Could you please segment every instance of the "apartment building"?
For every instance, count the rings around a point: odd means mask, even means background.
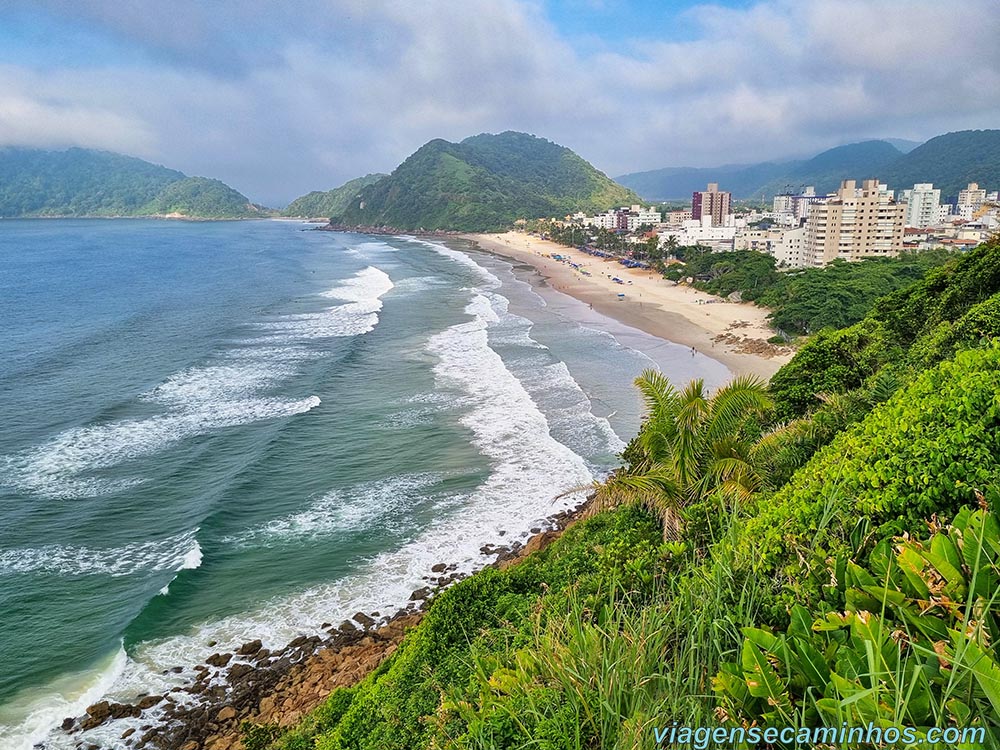
[[[725,191],[719,192],[717,183],[709,183],[707,191],[695,191],[692,195],[692,220],[700,220],[709,216],[712,226],[722,226],[726,224],[726,217],[730,214],[731,194]]]
[[[813,204],[806,222],[806,233],[803,254],[807,265],[821,267],[837,259],[853,261],[871,257],[892,257],[898,255],[903,246],[906,205],[895,201],[891,193],[875,179],[864,180],[859,189],[854,180],[845,180],[835,195],[827,200]]]
[[[948,207],[940,205],[941,189],[935,189],[931,183],[917,183],[912,189],[903,191],[901,197],[906,206],[906,226],[917,228],[923,228],[940,224],[948,212]]]

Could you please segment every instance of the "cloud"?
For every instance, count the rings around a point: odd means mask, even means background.
[[[949,7],[934,0],[811,0],[768,0],[740,10],[709,4],[688,10],[683,22],[696,30],[681,40],[638,37],[610,52],[605,44],[591,48],[564,36],[537,1],[499,0],[490,3],[335,0],[319,3],[242,0],[113,3],[93,0],[37,0],[32,6],[135,50],[135,59],[97,68],[82,60],[35,69],[15,64],[0,68],[0,143],[94,146],[133,153],[192,173],[218,176],[263,203],[280,204],[308,190],[327,188],[368,171],[387,171],[430,137],[457,139],[482,131],[527,130],[572,147],[610,174],[675,164],[704,165],[807,153],[848,141],[884,136],[925,138],[947,130],[988,126],[1000,121],[1000,62],[992,34],[1000,13],[993,0],[974,0]]]

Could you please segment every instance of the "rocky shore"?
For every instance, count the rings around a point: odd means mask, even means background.
[[[76,739],[78,750],[106,750],[88,739],[87,731],[117,721],[123,728],[114,746],[139,750],[238,750],[241,746],[241,727],[244,722],[262,725],[291,726],[316,707],[336,688],[355,685],[395,651],[407,631],[418,623],[436,594],[466,576],[444,562],[433,565],[426,586],[414,591],[407,606],[387,618],[378,612],[358,613],[340,625],[322,624],[323,635],[300,636],[279,650],[268,650],[260,640],[249,641],[233,652],[216,653],[194,668],[195,679],[162,695],[142,695],[127,703],[102,701],[88,707],[85,716],[65,718],[61,730]],[[573,522],[586,514],[589,501],[575,509],[552,516],[544,526],[532,529],[531,538],[502,547],[487,545],[480,551],[497,559],[490,565],[504,568],[545,547]],[[173,668],[180,675],[182,667]]]

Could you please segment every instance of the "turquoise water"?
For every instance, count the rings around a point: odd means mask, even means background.
[[[192,667],[212,652],[259,637],[271,648],[362,611],[389,614],[403,605],[438,562],[470,571],[490,561],[480,547],[523,538],[547,516],[579,501],[555,496],[604,474],[640,421],[639,404],[629,382],[645,367],[659,366],[679,382],[700,374],[716,384],[727,375],[722,365],[601,318],[567,297],[536,288],[529,272],[500,259],[409,238],[384,238],[317,232],[298,222],[0,221],[0,519],[0,746],[18,748],[46,738],[48,728],[105,694],[126,699],[181,683],[189,672],[162,674],[174,666]]]

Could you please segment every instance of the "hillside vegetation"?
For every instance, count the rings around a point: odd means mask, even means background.
[[[942,196],[954,197],[970,182],[991,186],[1000,185],[1000,130],[976,130],[950,133],[938,136],[911,150],[903,151],[888,141],[869,141],[832,148],[808,160],[702,168],[666,168],[624,175],[615,179],[648,200],[687,199],[694,190],[703,190],[708,182],[718,182],[721,189],[730,191],[737,198],[767,199],[779,193],[796,190],[807,185],[815,185],[818,194],[833,192],[842,180],[874,177],[900,191],[920,182],[930,182],[942,190]]]
[[[178,214],[193,218],[250,218],[265,215],[261,208],[252,204],[246,197],[219,181],[200,177],[188,177],[182,173],[132,157],[106,152],[76,148],[60,151],[8,148],[0,150],[0,218],[69,216],[80,217],[109,217]]]
[[[516,220],[550,216],[562,216],[577,211],[593,212],[637,202],[638,196],[611,180],[569,149],[527,134],[507,132],[496,135],[482,134],[454,144],[437,138],[424,145],[408,158],[388,177],[365,188],[336,221],[349,225],[386,226],[401,229],[488,231],[510,227]]]
[[[954,256],[944,249],[907,253],[898,258],[872,258],[858,262],[836,261],[824,267],[778,272],[773,257],[756,251],[709,252],[708,248],[687,247],[676,249],[675,254],[684,262],[664,267],[664,277],[676,281],[692,277],[694,287],[725,297],[737,291],[743,300],[754,301],[770,309],[769,319],[775,327],[790,335],[812,334],[825,328],[842,328],[857,322],[867,315],[877,299],[912,284],[923,277],[927,271],[945,263]]]
[[[968,749],[1000,747],[1000,437],[1000,243],[992,242],[930,271],[918,282],[881,299],[860,324],[816,337],[767,385],[745,378],[711,395],[696,381],[679,390],[654,371],[638,379],[648,418],[623,455],[624,466],[596,490],[601,511],[570,529],[549,548],[506,570],[486,570],[444,591],[432,602],[428,615],[378,669],[355,687],[340,689],[297,727],[244,726],[247,750],[474,748],[569,750],[650,748],[671,723],[744,733],[725,746],[761,747],[750,732],[791,725],[794,737],[767,739],[767,748],[909,746]],[[874,741],[858,734],[816,741],[802,730],[825,728],[878,732]]]
[[[337,188],[327,191],[314,191],[293,200],[282,213],[284,216],[302,218],[328,218],[341,216],[353,200],[360,197],[361,189],[377,182],[387,175],[375,173],[348,181]]]

